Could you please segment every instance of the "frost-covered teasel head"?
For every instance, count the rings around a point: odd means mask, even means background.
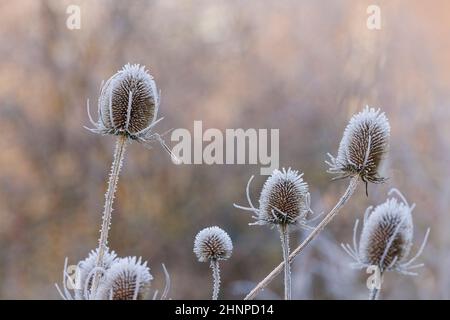
[[[98,108],[99,118],[97,122],[92,122],[95,127],[92,131],[103,134],[125,135],[130,138],[137,139],[145,134],[151,127],[156,120],[159,104],[159,98],[154,79],[143,66],[127,64],[103,84],[100,91],[100,95],[98,101]]]
[[[96,298],[103,300],[109,299],[114,300],[142,300],[149,289],[150,283],[153,278],[147,265],[147,262],[142,262],[142,258],[130,257],[117,259],[107,270],[101,281],[98,289]]]
[[[62,298],[69,300],[75,299],[76,300],[86,300],[90,299],[92,281],[96,267],[96,262],[98,255],[98,249],[94,250],[89,253],[88,257],[78,263],[75,270],[75,277],[70,276],[67,264],[67,257],[66,259],[63,272],[63,290],[62,292],[57,285],[57,288]],[[107,269],[117,260],[117,254],[113,251],[111,252],[107,251],[104,255],[103,266],[100,271],[104,274]],[[73,289],[73,296],[69,291]]]
[[[210,262],[210,266],[212,270],[213,278],[213,290],[212,299],[217,301],[220,287],[220,277],[219,260],[227,260],[232,255],[233,245],[231,239],[226,232],[217,226],[205,228],[198,233],[195,238],[193,251],[198,259],[199,262]]]
[[[303,173],[299,174],[298,170],[287,169],[283,168],[282,170],[275,169],[272,174],[267,179],[262,189],[259,200],[259,208],[255,208],[250,198],[249,191],[250,186],[253,176],[249,179],[246,190],[249,207],[240,206],[235,204],[234,206],[241,209],[254,212],[253,218],[257,221],[251,224],[287,225],[296,224],[307,227],[307,222],[306,218],[308,213],[311,212],[310,205],[310,196],[307,183],[302,180]]]
[[[157,119],[160,101],[160,97],[154,80],[151,74],[142,66],[138,64],[126,64],[124,67],[102,84],[98,101],[98,120],[94,121],[89,110],[89,99],[87,104],[88,116],[94,128],[86,128],[92,132],[102,134],[121,135],[133,140],[143,143],[147,145],[153,141],[158,141],[171,156],[174,162],[180,162],[172,153],[170,149],[164,142],[160,134],[152,132],[152,128],[164,118]]]
[[[198,233],[195,238],[193,251],[197,257],[200,262],[206,262],[212,260],[225,260],[229,258],[232,254],[233,246],[231,239],[227,233],[223,230],[216,226],[205,228]]]
[[[352,176],[359,176],[366,184],[366,188],[368,182],[377,183],[385,182],[386,178],[379,176],[379,171],[380,165],[388,150],[390,131],[390,126],[386,115],[378,109],[370,108],[367,105],[362,111],[354,115],[345,129],[342,139],[339,146],[337,157],[328,154],[331,160],[326,162],[329,166],[328,172],[334,174],[339,174],[336,178],[344,178]]]
[[[388,194],[396,193],[399,199],[393,197],[389,198],[383,203],[377,206],[373,211],[371,206],[366,211],[364,218],[363,228],[360,237],[359,246],[356,239],[357,235],[358,219],[355,224],[353,239],[353,248],[349,245],[342,245],[343,249],[357,262],[352,265],[357,268],[362,268],[374,265],[380,268],[380,272],[395,270],[401,273],[415,275],[416,273],[407,271],[424,266],[421,264],[411,265],[422,253],[429,234],[429,229],[428,229],[424,240],[417,254],[412,258],[408,260],[412,245],[413,237],[413,228],[412,211],[415,205],[409,206],[406,200],[400,192],[396,189],[392,189]]]
[[[302,180],[303,174],[299,174],[298,171],[289,169],[285,170],[283,167],[282,171],[276,169],[266,181],[262,189],[259,202],[260,206],[257,219],[262,223],[281,224],[293,224],[299,220],[304,220],[309,210],[308,198],[309,196],[307,183]]]

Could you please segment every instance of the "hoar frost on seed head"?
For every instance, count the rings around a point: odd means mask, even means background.
[[[120,258],[113,252],[106,252],[103,267],[95,268],[98,253],[98,249],[91,251],[87,258],[81,261],[75,266],[68,266],[68,261],[67,257],[64,264],[62,290],[56,283],[55,285],[59,293],[64,300],[139,300],[144,299],[150,287],[150,283],[153,279],[146,261],[142,261],[142,258],[132,257]],[[155,290],[153,294],[153,300],[159,299],[166,300],[170,289],[170,276],[164,264],[162,265],[165,278],[165,287],[159,296],[159,290]],[[100,283],[96,292],[92,292],[91,288],[94,275],[99,270],[101,274]],[[76,266],[76,271],[71,268]]]
[[[97,123],[93,123],[95,127],[94,132],[105,134],[123,134],[134,139],[145,136],[146,131],[150,130],[150,126],[155,122],[159,105],[159,98],[155,82],[144,66],[127,64],[103,84],[99,94],[98,105],[99,118]]]
[[[383,203],[377,206],[373,211],[371,206],[366,211],[363,224],[363,228],[360,236],[359,245],[356,239],[357,235],[358,219],[355,223],[353,238],[353,247],[347,244],[342,246],[347,253],[355,260],[354,267],[358,268],[362,268],[374,265],[380,268],[381,272],[394,270],[404,274],[417,275],[409,270],[424,266],[421,264],[411,265],[421,254],[425,246],[429,233],[428,229],[424,240],[419,250],[415,256],[407,261],[411,250],[413,238],[413,226],[412,213],[414,205],[410,206],[400,192],[396,189],[392,189],[389,194],[396,193],[400,199],[394,198],[389,198]]]
[[[311,212],[310,205],[310,195],[308,191],[308,185],[303,179],[303,173],[300,174],[297,170],[287,169],[283,168],[282,170],[275,169],[271,175],[267,179],[262,189],[259,200],[259,208],[255,208],[250,198],[249,189],[254,176],[249,179],[246,190],[249,207],[245,207],[238,205],[233,205],[237,208],[253,212],[254,214],[253,218],[256,220],[253,224],[262,225],[267,224],[272,226],[284,224],[289,225],[296,224],[308,228],[306,216]]]
[[[127,257],[118,259],[112,264],[110,268],[106,270],[105,274],[100,283],[97,294],[97,299],[126,300],[142,300],[149,288],[150,283],[153,278],[147,265],[146,261],[143,262],[141,257]]]
[[[390,126],[387,118],[384,112],[379,109],[369,108],[367,105],[363,110],[352,117],[344,131],[342,139],[339,146],[337,158],[329,154],[330,160],[326,162],[329,166],[328,172],[339,175],[335,179],[349,177],[357,175],[365,182],[367,187],[367,182],[378,183],[383,183],[386,179],[379,175],[379,168],[381,163],[388,151],[390,132]]]
[[[200,262],[206,262],[212,260],[225,260],[229,258],[232,254],[233,246],[231,239],[227,233],[223,230],[216,226],[205,228],[198,233],[195,238],[193,250],[197,257]]]
[[[69,300],[75,299],[76,300],[86,300],[90,299],[91,289],[94,274],[96,270],[96,262],[98,254],[98,248],[89,253],[88,257],[78,263],[76,267],[74,277],[69,274],[69,272],[66,257],[63,273],[63,291],[61,291],[57,285],[57,288],[62,298]],[[104,255],[104,260],[103,267],[100,267],[102,274],[117,260],[117,254],[113,251],[106,251]],[[73,290],[73,296],[70,292],[70,289]],[[66,287],[70,283],[70,288]]]
[[[157,118],[160,102],[160,95],[157,90],[156,84],[153,78],[143,65],[128,63],[119,71],[102,84],[98,101],[98,120],[94,121],[90,113],[89,104],[89,99],[87,105],[88,116],[93,128],[84,127],[94,133],[105,135],[121,135],[150,147],[150,143],[157,140],[171,156],[173,162],[180,163],[180,160],[172,153],[170,148],[166,144],[160,134],[152,132],[152,128],[164,118]]]

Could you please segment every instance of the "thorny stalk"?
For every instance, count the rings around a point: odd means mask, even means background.
[[[120,135],[117,139],[114,153],[114,157],[108,182],[107,191],[105,195],[105,201],[102,219],[102,225],[100,233],[98,252],[96,264],[96,268],[102,268],[105,252],[107,251],[108,237],[111,221],[111,214],[113,209],[112,207],[119,178],[119,174],[122,166],[125,152],[127,139],[125,135]],[[101,276],[101,272],[96,272],[94,275],[90,292],[90,298],[95,297]]]
[[[286,224],[280,224],[279,227],[281,241],[283,253],[284,269],[284,282],[285,296],[285,300],[291,300],[291,275],[290,264],[285,262],[287,262],[289,258],[289,244],[288,225]]]
[[[212,300],[218,300],[219,291],[220,287],[220,274],[219,263],[217,259],[212,259],[210,263],[210,266],[212,270],[213,276],[213,289]]]
[[[289,263],[291,263],[315,237],[319,234],[332,219],[337,215],[340,210],[346,203],[354,192],[357,186],[360,177],[356,175],[351,178],[351,179],[349,184],[345,192],[334,207],[308,236],[289,256]],[[260,282],[250,292],[243,300],[252,300],[283,270],[285,262],[283,261],[274,269]]]

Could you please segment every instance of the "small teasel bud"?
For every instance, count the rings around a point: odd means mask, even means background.
[[[390,126],[387,118],[382,111],[366,106],[365,109],[352,117],[344,132],[338,151],[338,154],[336,158],[328,154],[331,160],[327,163],[330,167],[328,173],[339,174],[335,179],[358,176],[366,183],[366,194],[367,192],[367,182],[381,183],[387,180],[379,175],[379,167],[388,150],[390,131]]]
[[[409,206],[406,200],[400,192],[396,189],[392,189],[388,194],[395,193],[399,196],[400,200],[393,197],[388,199],[383,203],[379,205],[372,211],[372,206],[366,210],[363,227],[358,245],[356,237],[358,221],[355,223],[353,244],[353,248],[348,245],[342,245],[344,249],[356,262],[355,267],[360,268],[376,265],[380,269],[381,273],[388,271],[395,270],[401,273],[415,275],[415,273],[407,271],[409,270],[423,266],[423,264],[411,265],[421,254],[425,246],[429,233],[428,229],[423,242],[417,254],[411,259],[407,261],[411,250],[413,238],[413,226],[412,211],[416,205]]]
[[[106,299],[117,300],[142,300],[147,292],[151,281],[153,278],[147,265],[147,262],[142,262],[142,258],[130,257],[122,258],[115,261],[106,272],[100,283],[96,298],[104,300]]]
[[[233,247],[231,239],[226,232],[217,226],[212,227],[209,227],[202,230],[196,235],[194,243],[194,252],[200,262],[208,262],[209,260],[213,275],[213,290],[212,299],[217,301],[220,287],[220,275],[219,260],[227,260],[232,254]]]
[[[214,227],[209,227],[202,230],[196,235],[194,245],[194,252],[200,262],[206,262],[212,260],[224,260],[229,259],[232,253],[233,247],[231,239],[227,233],[223,230],[216,226],[212,226]]]

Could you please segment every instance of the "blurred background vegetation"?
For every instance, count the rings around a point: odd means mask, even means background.
[[[392,129],[391,149],[386,167],[387,185],[370,185],[368,198],[361,186],[333,224],[294,262],[293,297],[305,299],[363,299],[367,297],[366,272],[351,270],[339,243],[351,241],[354,219],[361,218],[367,206],[383,202],[390,187],[397,187],[417,206],[414,212],[416,249],[429,225],[432,236],[422,258],[426,265],[417,278],[388,273],[381,298],[450,298],[450,124],[450,2],[444,0],[424,1],[307,0],[265,1],[219,0],[99,1],[42,1],[22,0],[0,2],[0,223],[0,299],[59,299],[53,284],[61,281],[64,258],[75,264],[96,247],[107,178],[115,138],[93,135],[81,126],[88,124],[85,106],[88,97],[94,110],[100,84],[128,62],[147,65],[162,92],[161,114],[166,119],[158,125],[159,133],[171,128],[192,128],[194,120],[202,120],[204,128],[280,128],[280,165],[305,171],[305,179],[310,185],[314,211],[329,211],[346,187],[346,181],[331,182],[324,163],[327,152],[336,153],[342,132],[350,116],[367,104],[386,110]],[[150,151],[135,143],[129,147],[114,207],[110,245],[120,256],[137,255],[148,260],[154,277],[153,288],[162,288],[164,280],[160,263],[165,263],[172,277],[171,298],[210,298],[210,272],[207,264],[199,264],[192,253],[193,237],[203,227],[216,224],[228,231],[236,246],[232,259],[222,264],[223,298],[240,298],[282,260],[277,231],[264,227],[249,227],[250,217],[232,207],[233,202],[244,203],[245,182],[256,173],[252,195],[257,197],[265,177],[259,176],[259,166],[243,165],[174,165],[158,145]],[[382,28],[378,32],[366,29],[367,6],[375,2],[381,7]],[[81,30],[66,29],[67,5],[76,3],[81,9]],[[282,291],[281,276],[259,298],[280,298]],[[293,235],[293,247],[305,234],[300,230]]]

